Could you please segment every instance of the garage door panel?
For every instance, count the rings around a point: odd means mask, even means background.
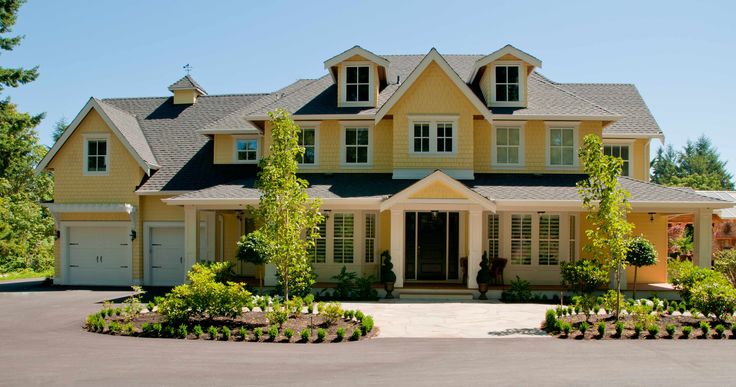
[[[132,260],[130,245],[130,239],[127,226],[107,227],[77,226],[68,228],[68,271],[70,284],[87,285],[129,285],[131,281],[130,269]]]
[[[151,229],[151,239],[150,243],[151,261],[151,283],[155,286],[169,286],[181,284],[184,278],[184,264],[183,260],[184,252],[184,231],[183,227],[156,227]]]

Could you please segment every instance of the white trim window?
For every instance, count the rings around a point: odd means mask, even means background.
[[[574,215],[570,215],[569,218],[569,257],[572,262],[577,259],[577,217]]]
[[[88,175],[107,175],[109,166],[109,136],[105,135],[100,136],[86,136],[84,143],[84,172]]]
[[[577,141],[576,136],[577,130],[573,127],[550,127],[548,130],[548,165],[555,167],[572,167],[577,165],[576,145]]]
[[[344,152],[343,164],[348,165],[371,165],[371,132],[369,127],[344,127],[344,139],[343,154]]]
[[[306,127],[299,130],[298,142],[304,149],[304,154],[298,158],[298,161],[301,166],[316,166],[318,163],[318,130],[314,127]]]
[[[455,154],[457,146],[457,138],[458,122],[456,117],[418,117],[415,119],[410,119],[410,126],[409,130],[410,136],[410,154],[429,154],[440,155]]]
[[[488,251],[488,258],[493,258],[500,257],[500,214],[489,214],[487,217],[487,229]]]
[[[372,77],[371,74],[372,66],[365,64],[360,65],[348,65],[344,66],[345,81],[344,96],[344,102],[351,103],[367,103],[372,101],[371,92]]]
[[[523,131],[521,127],[514,127],[504,126],[495,128],[493,142],[494,151],[493,164],[500,166],[519,166],[523,164]]]
[[[493,78],[494,82],[493,87],[493,102],[504,102],[517,103],[522,101],[521,65],[515,64],[501,64],[493,66]]]
[[[310,263],[325,263],[327,254],[327,242],[326,234],[327,236],[326,223],[326,219],[324,219],[318,226],[319,237],[315,238],[313,247],[309,248],[307,253],[310,259]]]
[[[376,255],[376,245],[377,223],[377,218],[376,213],[365,213],[364,226],[365,230],[364,237],[364,259],[365,263],[374,263]]]
[[[257,163],[260,156],[260,151],[257,137],[240,137],[235,139],[234,161],[238,163]]]
[[[354,213],[335,213],[333,219],[333,262],[345,264],[354,262]]]
[[[532,257],[532,214],[512,214],[511,219],[511,264],[520,265],[531,265]]]
[[[560,256],[560,215],[555,215],[544,214],[539,217],[539,231],[538,235],[539,241],[539,246],[538,259],[539,265],[545,266],[558,265]]]
[[[631,160],[631,154],[629,145],[619,144],[604,144],[603,151],[605,155],[619,158],[623,160],[622,171],[622,176],[630,176]]]

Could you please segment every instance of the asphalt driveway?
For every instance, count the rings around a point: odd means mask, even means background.
[[[471,339],[412,339],[384,338],[353,343],[295,345],[260,343],[216,342],[116,337],[85,332],[80,327],[86,314],[98,309],[103,299],[124,297],[128,291],[113,289],[54,289],[33,283],[11,284],[0,284],[0,385],[348,385],[591,385],[732,385],[736,376],[732,361],[736,348],[736,340],[682,342],[663,340],[584,342],[569,340],[529,338],[512,338],[501,340]]]

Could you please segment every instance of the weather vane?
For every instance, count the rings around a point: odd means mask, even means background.
[[[193,68],[189,65],[191,64],[187,64],[183,66],[183,68],[185,71],[187,75],[189,75],[192,69]]]

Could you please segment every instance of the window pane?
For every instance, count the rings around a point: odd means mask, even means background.
[[[347,76],[347,83],[356,83],[358,78],[357,75],[358,68],[356,67],[348,67],[346,68]]]
[[[422,124],[422,137],[429,137],[429,124],[425,123],[426,124]]]
[[[368,161],[368,148],[364,146],[361,146],[357,148],[357,162],[362,163],[367,163]]]
[[[367,85],[359,85],[358,88],[358,101],[369,101],[369,86]]]
[[[97,156],[97,171],[103,172],[106,171],[106,157],[104,156]]]
[[[573,158],[574,160],[574,152],[572,148],[563,148],[562,151],[562,163],[565,165],[573,165],[574,163]]]
[[[358,82],[361,83],[368,83],[369,81],[369,67],[365,66],[363,66],[358,68]]]
[[[93,156],[97,155],[97,142],[95,141],[88,141],[87,144],[88,149],[87,152],[89,156]]]
[[[507,86],[508,90],[508,96],[507,94],[508,101],[519,101],[519,89],[518,85],[509,85]]]
[[[624,161],[629,160],[629,147],[627,146],[623,146],[621,147],[620,148],[620,156]]]
[[[496,85],[496,100],[499,101],[507,101],[507,89],[505,85]]]
[[[518,83],[519,81],[519,67],[515,66],[511,66],[507,67],[507,82],[510,83]]]
[[[414,141],[414,152],[421,152],[422,150],[422,139],[420,138],[415,138]]]
[[[560,129],[551,129],[550,132],[550,137],[551,141],[550,142],[552,146],[558,146],[562,145],[562,141]]]
[[[360,145],[368,145],[368,130],[363,128],[364,129],[356,129],[357,133],[357,144]]]
[[[508,147],[499,147],[497,150],[497,162],[500,163],[508,163]]]
[[[358,95],[357,85],[348,85],[346,88],[346,101],[357,101],[357,93]]]
[[[561,150],[558,148],[552,148],[554,149],[550,149],[550,163],[553,165],[559,165],[562,163],[562,159]]]
[[[302,145],[315,145],[315,130],[313,129],[305,129],[303,132]]]
[[[498,128],[497,131],[497,145],[507,145],[508,143],[508,129],[504,128]]]
[[[97,155],[107,155],[106,146],[106,141],[104,140],[98,140],[97,142],[96,140],[97,146]]]
[[[309,147],[305,149],[303,164],[314,164],[315,162],[315,152],[313,147]]]
[[[499,83],[505,83],[507,80],[507,68],[504,66],[497,66],[496,69],[496,82]]]
[[[514,146],[518,146],[519,144],[519,129],[517,128],[512,128],[508,129],[508,144]]]
[[[356,130],[354,129],[346,129],[346,140],[345,144],[348,145],[353,145],[357,144],[357,137]]]
[[[508,157],[507,162],[511,164],[515,164],[519,163],[519,151],[518,147],[508,147]]]
[[[357,162],[357,148],[353,147],[350,147],[346,148],[346,162],[349,163],[353,163]]]
[[[422,125],[420,124],[415,124],[414,127],[414,137],[417,138],[422,137]]]
[[[88,159],[88,171],[97,171],[97,157],[95,156],[89,156]]]
[[[563,137],[562,145],[567,146],[573,146],[574,144],[573,132],[575,132],[571,129],[562,129],[562,139]]]

